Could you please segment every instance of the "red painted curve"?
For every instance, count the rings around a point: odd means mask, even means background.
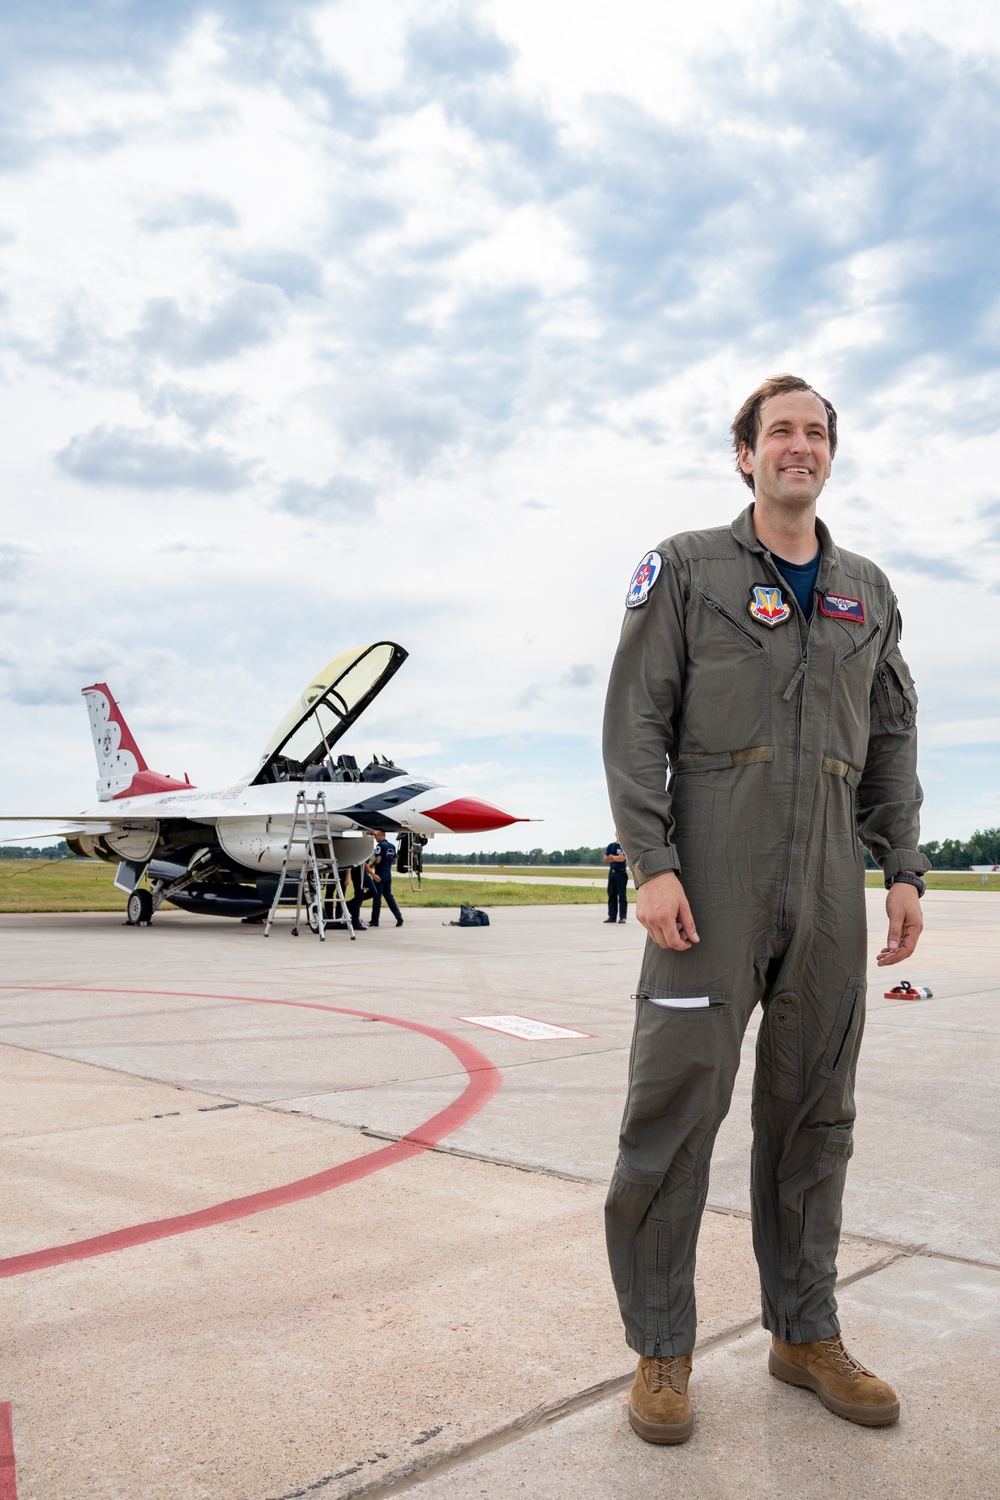
[[[12,1415],[12,1404],[3,1400],[0,1404],[0,1500],[17,1500],[16,1468],[13,1438]]]
[[[0,1260],[0,1277],[10,1277],[124,1249],[235,1220],[315,1196],[360,1179],[431,1148],[478,1113],[495,1094],[503,1079],[498,1069],[478,1049],[461,1038],[417,1022],[359,1010],[324,1005],[317,1003],[213,993],[94,987],[1,984],[0,989],[105,994],[153,995],[162,997],[193,998],[305,1008],[381,1022],[411,1030],[443,1044],[458,1058],[470,1079],[458,1099],[394,1143],[359,1158],[287,1184],[188,1213],[133,1226],[87,1239]]]

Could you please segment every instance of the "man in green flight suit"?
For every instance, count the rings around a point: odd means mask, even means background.
[[[768,1368],[781,1380],[811,1388],[837,1415],[870,1426],[898,1418],[896,1393],[849,1354],[842,1342],[834,1295],[843,1192],[855,1113],[853,1086],[865,1008],[866,939],[862,840],[885,874],[889,931],[880,966],[909,958],[922,929],[918,816],[922,795],[916,772],[915,691],[899,648],[900,616],[888,579],[871,561],[838,548],[815,512],[837,445],[836,412],[802,378],[781,375],[764,383],[745,402],[731,427],[738,469],[755,499],[730,527],[676,535],[648,554],[634,574],[606,703],[604,751],[612,812],[638,888],[636,915],[647,931],[620,1151],[605,1209],[609,1258],[629,1345],[641,1356],[628,1411],[633,1428],[650,1442],[684,1442],[693,1428],[688,1386],[696,1326],[693,1284],[696,1244],[715,1136],[729,1106],[744,1032],[755,1005],[762,1005],[753,1096],[752,1212],[764,1325],[773,1335]]]

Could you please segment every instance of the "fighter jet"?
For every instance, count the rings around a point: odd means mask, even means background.
[[[409,773],[381,756],[360,769],[354,757],[333,751],[409,655],[399,644],[383,641],[347,651],[327,664],[308,685],[273,733],[257,768],[227,786],[204,790],[149,769],[106,682],[84,687],[98,766],[98,806],[68,818],[16,818],[19,823],[55,823],[75,854],[119,864],[115,884],[128,895],[128,922],[147,925],[164,899],[189,912],[254,920],[269,911],[286,855],[298,794],[324,792],[337,863],[343,869],[366,861],[374,848],[373,830],[387,830],[422,842],[435,834],[484,832],[524,821],[484,801]]]

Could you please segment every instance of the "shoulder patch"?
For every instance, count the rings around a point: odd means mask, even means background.
[[[781,588],[770,585],[752,585],[751,590],[751,598],[748,605],[748,612],[753,619],[769,628],[774,628],[786,622],[792,615],[791,606],[783,600]]]
[[[865,606],[862,600],[837,594],[826,593],[819,596],[819,606],[822,614],[842,621],[863,624],[866,620]]]
[[[650,551],[641,561],[632,576],[625,602],[627,608],[637,608],[645,603],[662,569],[663,563],[661,555],[655,551]]]

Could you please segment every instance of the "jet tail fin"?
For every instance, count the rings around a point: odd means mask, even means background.
[[[82,689],[87,705],[99,774],[97,789],[99,801],[110,800],[127,792],[137,773],[147,771],[147,765],[107,684],[98,683]]]
[[[87,704],[99,774],[97,789],[99,801],[106,801],[126,796],[187,789],[192,785],[186,777],[184,783],[157,772],[150,771],[107,684],[99,683],[82,689]]]

